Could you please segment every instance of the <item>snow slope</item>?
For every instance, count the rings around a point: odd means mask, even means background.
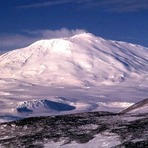
[[[70,38],[55,39],[38,41],[31,45],[25,48],[12,51],[0,56],[0,78],[10,78],[28,81],[30,82],[47,85],[56,84],[77,85],[98,85],[102,84],[111,85],[118,82],[127,81],[134,79],[134,81],[139,80],[144,81],[147,77],[148,66],[147,65],[148,59],[147,48],[140,46],[122,42],[111,41],[96,37],[91,34],[87,33],[76,35]]]
[[[118,135],[111,133],[113,134],[109,133],[105,133],[105,134],[100,135],[102,134],[100,134],[96,136],[93,140],[91,140],[88,142],[84,144],[77,143],[75,142],[69,143],[65,145],[63,140],[63,142],[59,141],[61,142],[53,142],[53,141],[48,143],[44,145],[45,147],[46,148],[51,148],[55,147],[64,148],[99,148],[97,147],[102,148],[113,147],[120,144],[121,142],[120,143]]]
[[[126,113],[139,114],[141,114],[148,113],[148,98],[146,99],[145,99],[141,101],[134,104],[121,112],[121,113],[125,114]]]
[[[90,111],[96,111],[100,110],[109,111],[121,111],[134,103],[147,98],[148,94],[147,90],[148,88],[148,48],[124,42],[120,42],[108,40],[95,36],[89,33],[82,33],[69,38],[42,40],[38,41],[27,47],[21,49],[17,49],[6,53],[0,56],[0,118],[5,119],[12,117],[14,118],[42,115],[60,114]],[[57,108],[62,106],[67,107],[61,110]],[[61,103],[60,97],[64,98]]]

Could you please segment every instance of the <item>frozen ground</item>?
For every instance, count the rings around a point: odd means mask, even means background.
[[[0,124],[0,148],[6,148],[10,147],[13,148],[46,148],[102,148],[146,148],[148,145],[148,113],[142,114],[115,114],[107,112],[91,112],[87,113],[83,113],[67,115],[58,116],[42,117],[33,117],[24,119],[19,121],[3,123]]]
[[[104,133],[96,135],[94,139],[91,140],[87,143],[81,144],[75,143],[77,142],[73,142],[69,144],[66,144],[65,146],[64,141],[62,142],[50,142],[44,145],[45,148],[54,148],[58,147],[63,148],[99,148],[97,147],[102,148],[108,148],[121,144],[121,142],[119,140],[119,136],[116,134],[106,133]]]
[[[23,86],[17,87],[19,86],[14,87],[7,89],[3,88],[1,92],[0,110],[1,116],[0,114],[1,120],[14,120],[17,118],[46,115],[65,114],[81,112],[90,111],[109,111],[118,112],[126,108],[131,105],[135,102],[144,98],[146,98],[147,93],[147,89],[140,91],[134,86],[130,89],[126,90],[123,86],[121,86],[115,89],[115,87],[109,87],[105,86],[97,88],[97,87],[84,88],[76,87],[63,87],[55,88],[47,86]],[[10,118],[12,115],[12,119]]]
[[[126,108],[134,103],[142,100],[148,97],[148,65],[147,67],[148,59],[148,49],[141,46],[128,43],[106,40],[88,33],[84,33],[68,38],[55,39],[47,40],[43,40],[36,42],[28,47],[11,51],[0,56],[0,120],[1,122],[14,120],[33,116],[66,114],[90,111],[107,111],[118,112]]]

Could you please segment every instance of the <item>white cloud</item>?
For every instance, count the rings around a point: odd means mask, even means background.
[[[49,6],[48,7],[50,6],[63,4],[68,3],[74,0],[69,0],[71,1],[67,0],[56,0],[54,1],[50,1],[39,3],[30,4],[21,6],[18,8],[34,8],[45,7]]]
[[[141,10],[148,10],[148,1],[146,0],[98,0],[100,1],[96,0],[93,0],[89,2],[81,6],[86,9],[89,8],[101,8],[102,10],[110,12],[110,11],[113,12],[137,12]]]
[[[55,30],[47,30],[49,29],[43,30],[35,30],[31,31],[33,30],[28,31],[30,30],[25,30],[26,35],[16,34],[11,35],[7,34],[3,34],[3,36],[1,33],[0,40],[0,51],[3,52],[5,50],[11,50],[13,49],[25,47],[34,42],[41,39],[45,39],[58,38],[70,37],[74,35],[86,32],[85,30],[81,29],[75,29],[69,30],[65,28],[61,28],[63,29]]]
[[[0,36],[0,48],[1,52],[3,50],[7,50],[11,49],[9,50],[16,48],[24,47],[24,46],[28,45],[36,40],[36,38],[30,38],[30,37],[18,34],[12,34],[10,35],[8,34],[4,34]]]
[[[26,5],[19,6],[18,8],[26,8],[24,9],[33,8],[48,7],[55,5],[58,5],[70,3],[74,3],[79,4],[91,1],[94,1],[92,0],[53,0],[55,1],[51,1],[36,3],[34,3]]]
[[[63,29],[55,30],[50,30],[46,29],[48,30],[43,30],[29,31],[24,31],[27,33],[31,35],[39,36],[44,39],[59,38],[69,37],[73,36],[77,34],[80,34],[86,32],[84,29],[77,29],[73,30],[75,29],[69,30],[65,28],[61,28]]]
[[[148,1],[146,0],[56,0],[52,1],[52,0],[50,1],[43,2],[37,3],[33,3],[25,5],[19,6],[17,7],[20,8],[26,9],[31,8],[36,8],[47,7],[51,7],[55,5],[60,5],[72,3],[73,4],[78,4],[79,10],[83,8],[84,11],[84,9],[93,8],[100,8],[104,10],[105,11],[122,12],[134,12],[142,10],[147,10],[148,8]]]

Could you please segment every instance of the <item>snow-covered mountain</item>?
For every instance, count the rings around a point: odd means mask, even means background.
[[[145,99],[141,101],[134,104],[121,112],[123,114],[127,113],[138,114],[143,114],[147,113],[148,115],[148,98],[146,99]]]
[[[89,111],[109,111],[118,112],[128,107],[134,103],[142,100],[148,97],[147,89],[148,89],[148,49],[139,45],[130,44],[130,43],[107,40],[93,35],[89,33],[83,33],[67,38],[43,40],[38,41],[27,47],[21,49],[17,49],[6,53],[0,56],[0,120],[18,119],[24,117],[47,115],[60,114],[65,114]]]
[[[0,78],[11,78],[20,80],[24,80],[29,82],[47,85],[58,84],[77,86],[86,85],[101,85],[99,84],[111,85],[115,83],[134,80],[135,81],[143,81],[147,80],[148,68],[147,64],[148,62],[148,49],[138,45],[135,45],[123,42],[118,42],[104,39],[93,35],[89,33],[83,33],[69,38],[54,39],[46,40],[40,40],[25,48],[11,51],[0,56]]]

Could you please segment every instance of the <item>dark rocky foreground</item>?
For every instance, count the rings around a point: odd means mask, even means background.
[[[86,143],[94,138],[95,135],[100,134],[104,132],[116,133],[119,137],[121,144],[114,147],[116,148],[148,148],[148,114],[139,115],[115,114],[107,112],[90,112],[88,113],[83,113],[68,115],[49,117],[34,117],[12,122],[6,123],[0,123],[0,147],[3,148],[43,148],[45,143],[52,141],[57,142],[63,140],[65,145],[74,141],[78,143]]]

